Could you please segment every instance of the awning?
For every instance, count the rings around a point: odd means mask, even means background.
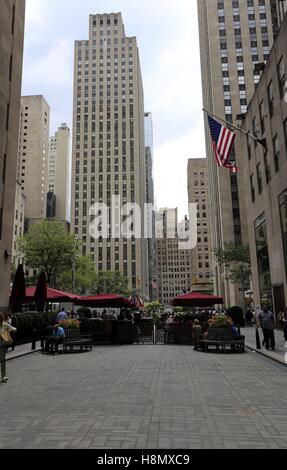
[[[193,293],[180,296],[174,299],[173,304],[173,306],[183,306],[204,307],[211,306],[219,304],[223,304],[223,299],[220,297],[214,296],[209,294],[194,292]]]
[[[114,294],[101,294],[103,295],[88,296],[79,298],[74,304],[81,306],[85,306],[99,308],[119,308],[124,307],[131,308],[132,306],[130,301],[124,297]]]
[[[64,292],[54,289],[47,287],[47,301],[50,302],[69,302],[74,303],[78,299],[82,298],[76,295]],[[26,302],[33,302],[36,288],[36,286],[31,286],[26,288]]]

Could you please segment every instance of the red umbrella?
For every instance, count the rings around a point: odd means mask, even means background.
[[[47,301],[50,302],[72,302],[72,303],[81,298],[81,297],[54,289],[48,287],[47,290]],[[32,286],[27,288],[26,289],[26,302],[33,301],[34,299],[35,294],[36,286]]]
[[[184,306],[203,307],[212,306],[216,304],[223,304],[223,299],[220,297],[215,296],[208,294],[196,292],[193,292],[193,293],[180,296],[174,299],[173,304],[173,306]]]
[[[23,265],[20,264],[17,269],[11,293],[10,302],[11,305],[14,312],[15,311],[20,310],[21,312],[22,305],[25,301],[25,281]]]
[[[101,295],[89,296],[85,297],[81,297],[75,302],[77,306],[78,305],[98,308],[102,308],[106,307],[117,308],[124,307],[131,308],[131,302],[127,299],[119,295],[113,294],[103,294]]]
[[[34,296],[34,299],[37,307],[37,311],[39,312],[43,312],[44,310],[45,304],[47,300],[47,290],[46,277],[44,272],[41,272],[38,281]]]

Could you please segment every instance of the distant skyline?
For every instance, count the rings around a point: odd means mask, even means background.
[[[154,172],[156,201],[157,207],[178,207],[181,218],[187,211],[187,163],[189,158],[205,157],[205,144],[203,118],[198,30],[197,19],[197,0],[155,0],[139,0],[135,2],[128,0],[26,0],[26,28],[22,95],[43,94],[51,107],[51,123],[50,134],[54,133],[62,122],[67,122],[72,130],[73,62],[75,40],[88,39],[89,14],[116,12],[122,12],[127,36],[136,36],[139,48],[145,95],[145,110],[153,114],[154,142]]]

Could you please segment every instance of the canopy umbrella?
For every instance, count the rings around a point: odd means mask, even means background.
[[[75,301],[80,299],[81,297],[54,289],[47,287],[47,301],[50,302],[69,302],[74,303]],[[33,286],[26,288],[26,302],[33,302],[35,296],[36,286]]]
[[[47,291],[46,276],[44,272],[41,272],[41,273],[39,277],[36,289],[35,288],[34,300],[36,304],[38,313],[39,312],[43,312],[44,310],[45,304],[47,301]]]
[[[10,299],[10,303],[12,307],[13,312],[20,310],[21,312],[22,305],[25,301],[25,297],[26,293],[25,283],[24,270],[23,265],[20,264],[17,269],[12,288]]]
[[[103,308],[107,307],[114,308],[120,308],[122,307],[131,308],[132,306],[131,302],[127,299],[119,295],[113,294],[101,294],[103,295],[98,295],[83,297],[81,297],[77,300],[75,302],[76,305],[83,306],[99,308]]]
[[[212,306],[216,304],[223,304],[223,299],[220,297],[215,296],[208,294],[196,292],[180,296],[174,299],[173,304],[173,306],[182,306],[201,307],[205,307]]]

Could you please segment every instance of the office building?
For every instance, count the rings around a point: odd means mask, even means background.
[[[237,123],[247,111],[247,106],[259,81],[262,68],[267,60],[273,43],[273,36],[274,16],[271,11],[272,2],[265,0],[241,0],[235,1],[199,0],[198,4],[203,96],[204,108],[214,113],[229,122]],[[206,121],[206,134],[207,164],[209,183],[210,212],[212,243],[212,249],[224,248],[225,243],[248,245],[247,212],[245,202],[245,191],[244,168],[247,156],[243,151],[237,138],[234,150],[231,155],[231,161],[236,163],[239,169],[237,174],[231,174],[227,168],[218,168],[212,147],[209,129]],[[242,293],[239,285],[231,283],[229,279],[228,266],[223,267],[218,263],[214,263],[214,287],[215,293],[223,296],[226,306],[235,305],[243,306]]]
[[[49,148],[49,190],[47,200],[47,217],[53,217],[60,221],[70,221],[70,204],[71,194],[70,189],[71,183],[70,148],[70,131],[66,123],[62,123],[55,135],[50,137]],[[55,206],[54,210],[50,211],[51,204],[51,200]],[[51,197],[51,192],[55,196]]]
[[[189,204],[197,204],[197,246],[191,250],[192,282],[193,290],[202,290],[213,293],[213,258],[211,248],[210,216],[209,205],[208,177],[207,170],[207,162],[205,158],[194,158],[188,160],[188,200]]]
[[[146,111],[145,116],[145,147],[146,169],[146,202],[154,207],[154,191],[153,168],[153,128],[152,113]],[[156,296],[157,293],[155,287],[156,283],[155,256],[155,213],[153,209],[149,209],[151,210],[150,216],[147,220],[148,227],[147,228],[148,232],[152,235],[148,238],[148,255],[149,277],[148,284],[149,282],[149,297],[152,301]]]
[[[28,221],[28,225],[35,222],[46,218],[46,197],[48,190],[48,157],[49,139],[50,109],[48,104],[43,96],[25,96],[21,98],[22,110],[20,129],[20,145],[19,152],[20,180],[25,198],[25,217]]]
[[[178,225],[178,216],[177,209],[163,208],[156,212],[155,216],[156,224],[156,274],[158,294],[158,300],[167,306],[171,306],[174,298],[191,290],[192,273],[191,264],[191,250],[181,249],[180,245],[180,241],[184,239],[184,232],[188,231],[189,227],[189,222],[187,218]]]
[[[144,237],[144,204],[146,200],[144,115],[144,97],[139,54],[136,37],[126,36],[121,13],[90,15],[89,26],[89,40],[76,41],[75,46],[73,135],[72,166],[72,206],[71,229],[82,241],[82,254],[91,256],[94,261],[96,271],[121,271],[129,280],[129,289],[136,291],[146,299],[148,298],[148,250],[147,241]],[[121,230],[113,234],[111,230],[99,237],[92,237],[89,230],[91,219],[89,214],[90,208],[96,203],[102,203],[111,208],[113,196],[121,196],[121,204],[136,203],[141,210],[141,225],[138,237],[126,238]]]
[[[257,88],[249,106],[243,125],[245,130],[265,140],[265,147],[245,135],[241,135],[241,144],[248,156],[243,169],[246,182],[246,191],[248,224],[252,271],[252,285],[254,305],[258,308],[266,303],[272,304],[276,315],[285,308],[287,301],[287,284],[286,280],[287,272],[287,88],[286,84],[287,74],[287,15],[286,15],[273,47]]]
[[[9,303],[10,289],[10,280],[13,240],[13,231],[16,185],[20,106],[22,73],[25,8],[25,0],[8,0],[1,2],[0,15],[0,34],[1,38],[0,45],[0,139],[0,311],[6,310]]]

